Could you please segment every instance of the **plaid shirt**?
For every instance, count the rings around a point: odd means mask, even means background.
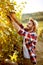
[[[36,56],[35,51],[35,47],[37,40],[37,36],[35,32],[30,32],[30,33],[26,31],[23,29],[19,30],[18,32],[20,35],[25,37],[25,44],[28,50],[30,57],[31,62],[34,64],[36,64]]]

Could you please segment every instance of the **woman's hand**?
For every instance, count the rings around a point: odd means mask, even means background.
[[[15,13],[13,12],[8,12],[10,13],[6,15],[10,18],[12,17],[15,22],[22,28],[24,27],[18,20]]]

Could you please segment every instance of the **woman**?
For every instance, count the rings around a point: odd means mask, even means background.
[[[10,23],[12,23],[14,27],[17,31],[19,35],[24,36],[23,43],[23,52],[24,58],[26,58],[30,59],[33,64],[35,65],[37,63],[36,60],[35,48],[37,40],[37,36],[36,32],[37,24],[35,20],[31,19],[29,21],[25,30],[23,26],[21,28],[20,24],[16,19],[14,15],[13,16],[11,12],[8,16],[9,16],[12,22]]]

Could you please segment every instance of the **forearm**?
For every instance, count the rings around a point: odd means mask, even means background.
[[[19,25],[13,21],[12,23],[14,28],[18,31],[17,32],[21,29]]]
[[[20,27],[15,21],[12,17],[13,16],[9,15],[11,22],[14,28],[18,31],[21,29]]]
[[[15,22],[22,28],[24,28],[24,27],[18,20],[15,14],[16,13],[10,13]]]

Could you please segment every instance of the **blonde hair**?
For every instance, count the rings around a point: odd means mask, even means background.
[[[35,33],[38,27],[38,22],[32,18],[31,18],[28,20],[32,22],[34,27],[33,30]]]

